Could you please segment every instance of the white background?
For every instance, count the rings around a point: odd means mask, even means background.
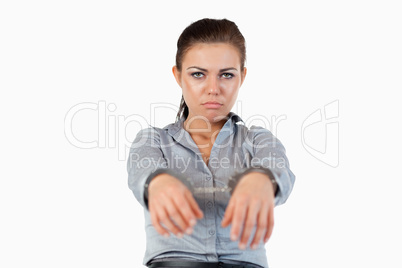
[[[297,180],[292,194],[286,204],[275,209],[275,232],[266,247],[271,268],[318,267],[402,267],[400,255],[402,239],[400,154],[402,129],[400,125],[401,107],[397,92],[402,90],[401,16],[402,10],[397,1],[236,1],[2,1],[0,5],[0,74],[1,102],[0,267],[141,267],[145,246],[142,210],[127,186],[126,151],[142,124],[132,121],[140,116],[149,123],[161,127],[175,120],[175,110],[162,108],[154,110],[156,120],[151,119],[151,103],[179,104],[181,92],[172,75],[177,39],[186,26],[200,18],[228,18],[236,23],[247,40],[248,74],[238,98],[242,106],[242,117],[246,120],[254,115],[287,117],[277,125],[276,134],[284,144]],[[97,148],[85,149],[74,146],[65,134],[65,119],[71,108],[80,103],[111,104],[99,131],[97,110],[86,110],[75,115],[72,126],[73,134],[82,141],[99,141]],[[325,122],[305,132],[306,137],[302,141],[303,123],[312,113],[335,101],[339,103],[339,116],[331,120],[339,125],[339,132],[325,132]],[[312,156],[303,144],[324,150],[326,141],[329,148],[335,144],[338,149],[324,152],[335,165],[329,165]]]

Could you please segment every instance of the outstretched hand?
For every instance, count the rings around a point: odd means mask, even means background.
[[[249,240],[252,230],[256,225],[256,230],[253,239],[250,244],[251,249],[256,249],[262,237],[265,244],[272,234],[274,223],[274,191],[272,183],[267,175],[257,172],[250,172],[242,177],[236,186],[225,212],[222,222],[222,227],[226,227],[232,224],[231,231],[231,240],[235,241],[239,239],[239,249],[245,249]]]
[[[168,174],[160,174],[151,180],[148,189],[148,204],[152,223],[158,233],[168,238],[170,232],[181,238],[184,233],[191,234],[197,219],[203,218],[203,214],[189,189],[178,179]]]

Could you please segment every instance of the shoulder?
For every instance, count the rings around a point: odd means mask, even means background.
[[[253,150],[263,149],[276,150],[285,150],[283,145],[279,139],[269,130],[263,127],[253,125],[248,128],[244,126],[242,126],[242,130],[245,134],[246,138],[246,142],[253,148]]]
[[[255,138],[266,138],[268,137],[273,138],[275,137],[271,131],[267,129],[260,126],[254,126],[254,125],[250,127],[249,131],[254,137]]]
[[[239,115],[236,114],[232,112],[229,115],[233,123],[236,128],[238,133],[243,136],[247,136],[247,138],[253,140],[256,138],[265,136],[267,137],[271,137],[274,135],[269,130],[260,126],[253,125],[249,127],[246,124]]]
[[[160,136],[162,129],[160,128],[149,126],[149,127],[141,129],[137,134],[137,137],[146,137],[155,136]]]
[[[260,126],[257,126],[253,125],[249,127],[248,127],[244,125],[238,125],[238,132],[243,135],[247,136],[248,140],[253,141],[257,141],[262,139],[271,138],[276,138],[271,131],[267,129]]]
[[[149,144],[156,145],[160,143],[161,137],[165,131],[163,129],[151,126],[149,126],[138,131],[134,140],[132,144],[132,147],[140,147],[146,144]]]

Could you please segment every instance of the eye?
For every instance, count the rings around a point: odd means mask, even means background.
[[[223,73],[222,76],[224,78],[230,79],[234,77],[235,76],[231,73]]]
[[[196,78],[200,78],[204,76],[204,74],[200,72],[195,72],[191,74],[192,76]]]

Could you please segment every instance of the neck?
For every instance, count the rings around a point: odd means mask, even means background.
[[[222,120],[214,122],[209,121],[204,118],[205,117],[200,118],[194,117],[189,115],[185,121],[184,122],[184,128],[191,136],[195,135],[202,138],[209,139],[212,137],[216,137],[219,132],[220,131],[227,120],[227,118],[223,118]]]

